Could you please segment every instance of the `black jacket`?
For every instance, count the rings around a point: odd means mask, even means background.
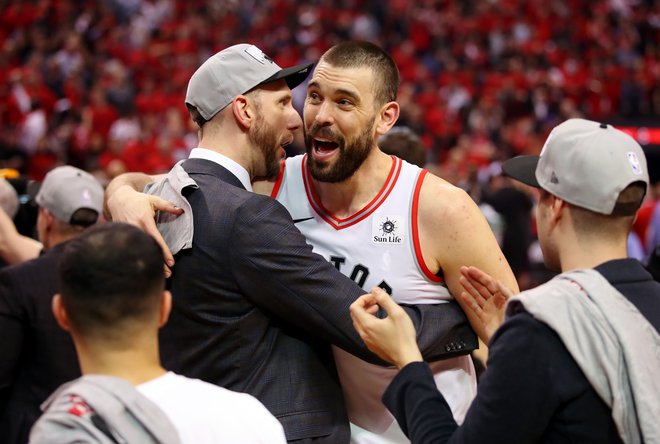
[[[435,386],[425,363],[413,363],[401,370],[384,395],[384,401],[414,443],[556,443],[617,443],[621,442],[609,408],[597,394],[555,332],[524,311],[510,317],[495,334],[491,340],[488,367],[479,382],[478,393],[470,408],[462,425],[458,427],[452,417],[448,405]],[[660,326],[660,283],[653,281],[651,275],[634,258],[606,262],[596,268],[613,286],[633,303],[658,331]]]
[[[58,326],[51,310],[52,297],[57,291],[57,268],[65,242],[52,248],[36,259],[0,270],[0,441],[7,443],[27,443],[30,428],[41,414],[40,405],[60,384],[81,376],[73,343],[68,333]]]

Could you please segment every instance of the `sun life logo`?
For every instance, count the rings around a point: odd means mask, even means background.
[[[396,229],[396,221],[392,221],[387,218],[381,225],[381,230],[383,234],[383,235],[390,234]]]
[[[402,244],[402,228],[403,218],[394,216],[381,216],[374,219],[372,227],[373,228],[372,235],[372,242],[380,244]]]

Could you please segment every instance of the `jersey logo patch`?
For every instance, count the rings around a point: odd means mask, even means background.
[[[372,220],[372,242],[378,244],[389,244],[393,245],[402,244],[404,240],[405,227],[404,224],[404,218],[397,216],[375,216]]]

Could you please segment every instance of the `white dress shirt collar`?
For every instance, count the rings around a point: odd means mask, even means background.
[[[208,160],[216,163],[222,166],[228,170],[240,180],[245,189],[252,192],[253,191],[248,171],[238,163],[226,156],[211,150],[203,148],[194,148],[191,152],[189,156],[190,159],[195,158]]]

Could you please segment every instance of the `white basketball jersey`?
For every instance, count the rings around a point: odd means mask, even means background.
[[[342,219],[335,216],[324,208],[313,188],[306,155],[302,155],[287,159],[271,194],[288,209],[296,225],[316,252],[332,263],[340,271],[367,291],[376,286],[383,288],[399,303],[414,304],[435,304],[453,299],[440,276],[433,275],[425,265],[421,253],[417,223],[417,212],[420,190],[426,171],[392,156],[392,165],[383,187],[373,200],[352,216]],[[338,348],[333,346],[336,363],[342,386],[350,420],[361,428],[379,435],[391,435],[394,419],[381,402],[383,393],[397,372],[396,368],[385,368],[367,363]],[[477,392],[474,368],[468,355],[437,362],[431,363],[436,382],[450,406],[457,421],[462,422],[468,407]],[[366,442],[406,442],[392,439],[375,440],[371,436]]]

